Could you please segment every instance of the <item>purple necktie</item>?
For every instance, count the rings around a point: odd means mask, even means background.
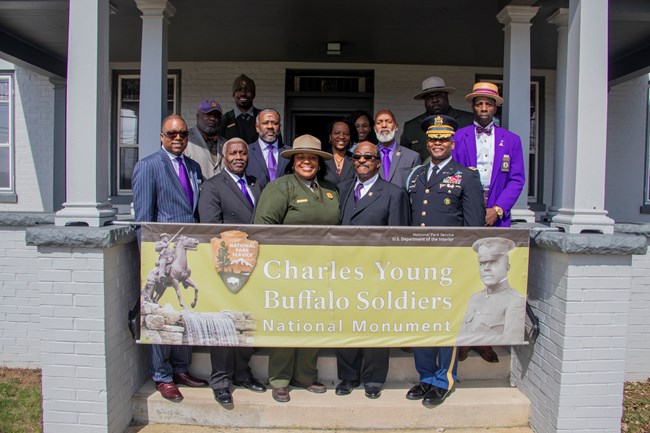
[[[382,148],[381,150],[382,154],[382,161],[381,163],[383,167],[384,175],[384,179],[387,180],[389,179],[390,168],[391,162],[389,157],[390,149],[386,148]]]
[[[267,163],[269,173],[269,177],[271,181],[275,180],[277,173],[277,163],[273,152],[274,148],[274,146],[272,145],[268,145],[267,150],[268,150]]]
[[[179,179],[188,200],[191,206],[193,206],[193,193],[188,174],[183,161],[182,157],[177,157],[176,159],[178,163],[179,167]]]
[[[247,190],[245,181],[244,180],[240,178],[238,181],[239,184],[243,194],[248,201],[251,205],[253,208],[254,206],[254,204],[252,199],[250,195]]]
[[[355,202],[358,202],[360,200],[361,196],[361,191],[363,188],[363,184],[359,182],[355,189],[354,194],[354,198]]]

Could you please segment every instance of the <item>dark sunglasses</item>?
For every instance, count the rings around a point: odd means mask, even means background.
[[[363,158],[369,161],[373,159],[379,159],[376,155],[368,154],[353,154],[352,157],[355,160],[359,160],[362,158]]]
[[[162,133],[169,139],[174,139],[178,136],[179,136],[184,139],[185,138],[187,138],[189,134],[189,130],[169,130]]]

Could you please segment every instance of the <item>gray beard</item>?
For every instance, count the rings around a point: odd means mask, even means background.
[[[382,134],[376,131],[377,138],[380,142],[385,143],[389,143],[393,141],[395,137],[396,133],[396,129],[393,129],[390,133],[386,135],[382,135]]]

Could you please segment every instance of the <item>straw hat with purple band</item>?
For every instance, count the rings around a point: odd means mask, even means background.
[[[505,100],[498,95],[498,88],[495,84],[487,82],[479,82],[474,84],[472,92],[465,97],[466,101],[472,104],[475,97],[488,97],[494,99],[497,106],[501,106]]]
[[[413,99],[418,100],[425,99],[425,95],[436,92],[446,92],[450,94],[455,92],[455,88],[446,86],[444,79],[436,76],[432,76],[425,79],[422,83],[422,91],[414,96]]]
[[[294,141],[291,149],[281,152],[281,157],[288,158],[296,154],[301,153],[313,154],[323,158],[324,160],[328,160],[332,159],[332,155],[321,150],[321,141],[317,138],[308,134],[297,137]]]
[[[449,116],[443,115],[433,115],[425,118],[421,123],[421,127],[429,139],[445,139],[453,136],[459,125],[455,119]]]
[[[479,261],[493,261],[507,255],[510,250],[514,249],[515,244],[512,240],[498,237],[492,237],[476,240],[472,246],[473,249],[477,254]]]
[[[215,101],[210,99],[206,99],[206,100],[202,102],[199,104],[197,112],[209,113],[214,111],[218,111],[221,113],[223,113],[222,109],[219,103]]]

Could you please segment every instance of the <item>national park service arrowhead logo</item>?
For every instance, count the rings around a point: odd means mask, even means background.
[[[222,232],[220,237],[215,237],[211,239],[211,243],[215,268],[222,281],[232,293],[236,293],[244,286],[248,279],[256,264],[259,248],[259,242],[248,239],[248,234],[244,232],[236,230]]]

